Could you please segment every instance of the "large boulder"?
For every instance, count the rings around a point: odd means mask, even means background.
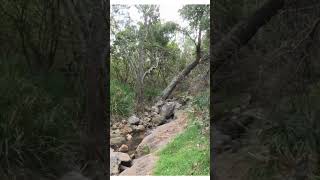
[[[175,120],[161,126],[159,126],[155,129],[147,136],[143,139],[136,149],[136,157],[140,157],[158,150],[163,147],[178,134],[182,132],[186,126],[187,124],[187,118],[185,114],[181,114],[181,115],[178,113],[179,118]]]
[[[111,148],[110,151],[110,174],[113,175],[118,175],[120,172],[120,164],[124,162],[129,163],[131,162],[131,159],[129,155],[125,153],[118,152],[114,152]]]
[[[131,116],[128,120],[128,122],[132,125],[138,125],[140,121],[140,119],[136,116],[135,115]]]
[[[168,102],[164,104],[161,108],[160,115],[166,118],[168,118],[172,117],[174,113],[175,105],[176,105],[175,102]]]

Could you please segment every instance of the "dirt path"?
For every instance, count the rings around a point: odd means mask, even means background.
[[[158,159],[156,152],[157,152],[164,147],[171,141],[180,133],[184,130],[187,125],[187,113],[181,111],[176,112],[177,119],[174,120],[166,124],[157,127],[151,134],[144,138],[140,144],[137,149],[137,154],[139,158],[133,161],[133,165],[129,168],[120,173],[120,176],[144,176],[151,175]]]

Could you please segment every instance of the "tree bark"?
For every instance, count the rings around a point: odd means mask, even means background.
[[[84,134],[85,160],[90,163],[88,164],[97,162],[102,165],[108,167],[109,164],[106,159],[109,151],[107,140],[109,133],[107,127],[108,126],[107,121],[108,117],[107,112],[107,107],[106,96],[108,91],[106,83],[107,83],[107,73],[108,73],[106,65],[107,61],[107,56],[109,53],[108,42],[109,38],[108,34],[109,30],[109,25],[106,18],[109,17],[107,14],[109,7],[109,2],[102,0],[92,0],[90,1],[84,1],[78,2],[77,6],[70,1],[64,1],[67,12],[77,24],[80,30],[79,38],[81,43],[82,53],[82,63],[84,63],[86,67],[86,105],[86,127],[81,130]],[[88,166],[89,170],[94,168]],[[106,168],[105,171],[110,168]]]
[[[181,72],[176,76],[173,79],[170,83],[165,89],[162,93],[161,98],[162,99],[164,100],[168,98],[171,94],[179,82],[180,83],[183,79],[183,78],[187,76],[199,63],[202,58],[201,57],[201,46],[202,30],[199,23],[198,38],[196,46],[196,59],[192,62]]]
[[[226,37],[225,37],[218,43],[213,45],[212,51],[211,66],[211,73],[214,74],[218,70],[220,66],[224,64],[227,60],[231,56],[239,49],[244,45],[256,34],[260,27],[266,24],[273,16],[277,14],[280,9],[284,6],[284,0],[269,0],[249,18],[245,21],[239,23],[230,31]]]

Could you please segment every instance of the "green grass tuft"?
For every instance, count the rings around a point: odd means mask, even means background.
[[[201,133],[201,126],[195,124],[191,124],[186,130],[186,131],[176,137],[172,143],[171,143],[158,153],[159,157],[159,161],[157,162],[156,167],[154,171],[154,175],[200,175],[209,175],[210,169],[210,155],[209,138]]]

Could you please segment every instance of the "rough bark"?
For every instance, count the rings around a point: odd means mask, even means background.
[[[77,24],[80,30],[79,38],[81,43],[82,53],[82,61],[86,66],[86,89],[87,87],[86,96],[86,127],[82,130],[84,134],[85,157],[85,160],[90,163],[95,162],[108,166],[109,164],[106,160],[109,150],[106,138],[109,133],[107,127],[107,119],[108,119],[106,107],[107,80],[107,69],[106,65],[109,48],[108,47],[108,31],[109,26],[106,19],[109,7],[109,3],[103,0],[93,0],[91,1],[82,1],[78,4],[74,4],[70,1],[64,1],[67,12]]]
[[[263,25],[265,25],[273,16],[277,14],[280,9],[284,6],[284,0],[269,0],[249,18],[246,20],[237,24],[228,34],[228,35],[219,42],[213,45],[212,52],[212,58],[211,59],[212,65],[211,74],[215,73],[219,68],[222,64],[226,63],[227,59],[231,56],[251,39]]]

